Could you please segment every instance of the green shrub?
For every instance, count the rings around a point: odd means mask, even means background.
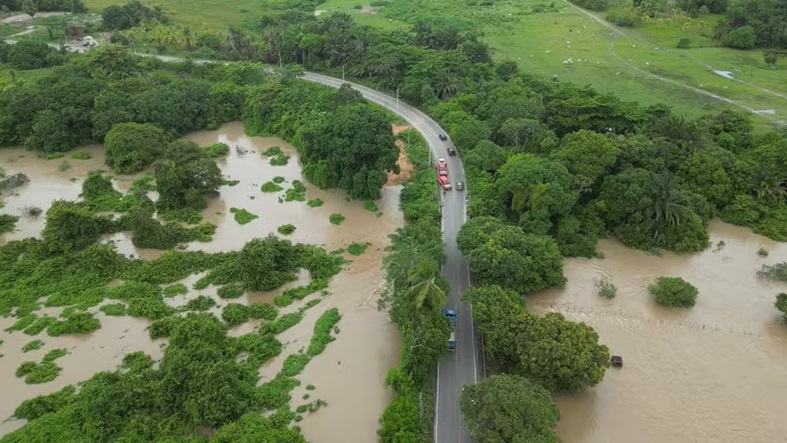
[[[284,182],[285,182],[285,178],[281,176],[276,176],[272,179],[273,183],[280,184]]]
[[[19,219],[19,217],[7,214],[0,214],[0,234],[14,231],[16,224]]]
[[[30,351],[39,349],[44,346],[44,342],[41,340],[35,340],[25,344],[22,348],[22,352],[26,353]]]
[[[264,303],[255,303],[247,306],[247,310],[250,318],[255,319],[261,319],[269,321],[273,321],[277,317],[277,312],[275,308],[268,304]]]
[[[656,302],[664,306],[685,307],[691,307],[695,305],[698,292],[697,288],[679,277],[659,277],[656,282],[648,287],[648,291],[655,297]]]
[[[758,255],[762,257],[766,257],[769,255],[769,251],[767,249],[763,248],[759,248],[757,252]]]
[[[359,243],[353,242],[355,243],[350,244],[347,249],[347,252],[351,254],[351,255],[358,256],[362,255],[365,251],[371,244],[367,242],[368,243]]]
[[[323,352],[329,342],[336,340],[330,335],[331,331],[341,318],[337,308],[333,308],[326,311],[317,321],[314,328],[314,333],[312,337],[310,345],[306,353],[310,356],[316,356]]]
[[[779,293],[776,298],[775,305],[775,306],[783,315],[786,320],[787,320],[787,294],[783,293]]]
[[[277,230],[280,234],[285,235],[289,235],[295,232],[296,228],[294,225],[290,224],[284,224],[286,225],[279,226]]]
[[[277,184],[271,181],[269,181],[264,183],[261,187],[261,191],[264,192],[278,192],[282,190],[283,188]]]
[[[272,166],[282,166],[287,165],[290,157],[286,155],[280,154],[270,158],[269,163]]]
[[[230,148],[227,144],[218,142],[212,145],[204,148],[205,155],[211,158],[218,158],[227,156],[230,152]]]
[[[258,216],[243,209],[235,208],[230,208],[230,212],[234,214],[234,218],[237,223],[243,225],[249,223],[254,220],[258,218]]]
[[[302,202],[306,201],[305,194],[306,189],[302,182],[298,180],[293,180],[292,184],[294,188],[287,189],[285,195],[285,202],[297,201]]]
[[[365,209],[372,212],[378,212],[379,209],[373,200],[365,200],[364,203],[364,209]]]
[[[14,324],[4,330],[7,332],[20,331],[25,329],[32,325],[38,319],[37,315],[32,313],[28,313],[18,319]]]
[[[168,286],[163,289],[163,295],[168,298],[174,297],[180,295],[184,295],[188,293],[188,289],[183,283],[177,283],[172,285]]]
[[[324,203],[321,199],[317,198],[316,199],[310,200],[307,203],[308,206],[313,208],[322,206]]]
[[[281,148],[277,146],[273,146],[268,148],[261,154],[264,156],[271,157],[279,155],[283,154],[282,153]]]
[[[339,225],[345,220],[345,216],[339,213],[335,213],[330,215],[329,219],[331,223],[335,225]]]
[[[222,311],[222,319],[226,322],[228,326],[233,327],[248,321],[250,317],[247,309],[244,305],[236,303],[231,303],[226,305]]]
[[[180,208],[182,209],[170,210],[164,211],[159,214],[163,220],[168,221],[178,221],[190,224],[197,224],[201,222],[203,218],[201,213],[196,210],[188,208]]]
[[[601,298],[611,299],[615,297],[617,293],[617,289],[615,285],[608,281],[606,277],[604,277],[596,281],[594,285],[597,291],[598,296],[603,297]]]
[[[35,322],[26,328],[25,328],[23,332],[28,335],[37,335],[42,331],[46,329],[53,323],[57,321],[55,317],[44,315],[36,320]]]
[[[225,180],[223,184],[231,187],[238,185],[241,182],[238,180]]]
[[[100,307],[99,309],[103,312],[108,316],[126,316],[126,305],[122,303],[115,303],[113,304],[107,304]]]
[[[293,377],[301,373],[302,371],[309,362],[311,358],[309,355],[298,353],[287,356],[285,360],[281,370],[278,376]]]
[[[63,320],[59,320],[52,324],[46,329],[49,336],[58,336],[66,334],[85,334],[90,333],[100,328],[101,324],[99,320],[94,318],[91,314],[84,312],[78,312]]]
[[[185,307],[187,310],[194,311],[207,311],[217,304],[212,298],[204,295],[200,295],[200,296],[188,301]]]
[[[221,287],[217,291],[217,295],[222,298],[227,299],[235,299],[241,297],[245,293],[245,289],[242,284],[236,283],[231,283]]]
[[[687,49],[691,48],[692,40],[688,38],[681,38],[678,42],[676,46],[677,48],[682,49]]]
[[[260,333],[269,333],[275,335],[277,335],[298,324],[303,319],[303,314],[299,313],[288,313],[276,318],[273,322],[264,324],[260,329]]]
[[[88,160],[92,158],[92,156],[89,152],[85,151],[77,151],[73,153],[69,156],[73,159],[80,160]]]

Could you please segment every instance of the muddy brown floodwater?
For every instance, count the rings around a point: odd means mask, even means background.
[[[599,248],[606,259],[570,259],[565,261],[566,288],[536,294],[528,299],[531,310],[540,313],[556,311],[575,321],[582,321],[594,327],[611,352],[624,358],[622,369],[610,368],[601,384],[578,396],[557,397],[563,416],[558,427],[559,435],[567,443],[635,442],[639,443],[728,442],[787,442],[784,399],[787,394],[787,325],[773,306],[776,293],[787,292],[787,285],[769,282],[758,278],[755,273],[762,265],[787,261],[787,244],[773,242],[746,229],[716,221],[711,223],[712,247],[699,254],[680,256],[668,253],[659,257],[632,250],[613,240],[600,241]],[[665,308],[655,304],[647,292],[647,286],[660,276],[680,276],[700,289],[697,304],[691,309]],[[612,300],[599,299],[593,286],[595,281],[604,276],[618,287],[618,295]],[[758,248],[769,250],[769,257],[759,257]]]
[[[348,202],[343,191],[319,190],[302,177],[296,150],[282,139],[245,136],[242,123],[230,123],[215,131],[190,133],[186,138],[205,146],[218,142],[231,146],[231,154],[218,162],[226,178],[241,181],[235,186],[224,186],[203,213],[206,220],[217,225],[216,235],[211,243],[190,243],[187,249],[214,252],[240,249],[249,240],[276,232],[279,225],[294,224],[297,230],[287,238],[295,242],[321,245],[330,250],[345,248],[353,242],[367,242],[371,244],[361,256],[343,255],[353,261],[329,284],[331,295],[307,311],[302,322],[278,336],[285,345],[283,354],[261,368],[262,382],[275,375],[285,357],[309,344],[315,322],[326,309],[337,307],[342,317],[337,338],[322,354],[314,358],[299,377],[303,384],[293,392],[291,408],[320,399],[329,405],[312,414],[307,413],[299,424],[308,441],[359,443],[377,441],[378,418],[392,398],[392,392],[384,384],[387,371],[399,362],[399,337],[387,314],[376,310],[383,278],[381,267],[383,250],[389,243],[388,235],[404,223],[398,207],[400,186],[385,186],[377,214],[366,210],[360,202]],[[0,421],[6,420],[21,401],[58,390],[67,385],[87,379],[97,371],[114,369],[126,353],[141,350],[159,358],[165,340],[151,341],[145,329],[149,323],[143,319],[106,317],[99,313],[103,328],[86,336],[54,338],[40,333],[45,346],[39,350],[23,354],[20,347],[35,338],[18,332],[11,334],[1,331],[0,387],[3,397],[0,407]],[[87,172],[105,168],[101,146],[82,148],[92,154],[91,160],[41,160],[24,149],[0,150],[0,164],[8,173],[25,172],[32,181],[5,198],[3,213],[20,215],[26,206],[37,206],[46,211],[54,199],[76,199]],[[54,382],[38,385],[27,385],[13,373],[24,360],[39,360],[48,350],[67,347],[72,353],[56,361],[64,370]],[[306,199],[323,199],[322,207],[311,208],[304,202],[278,202],[283,193],[262,193],[259,186],[277,176],[284,177],[283,189],[291,188],[293,180],[301,180],[307,188]],[[22,218],[17,225],[18,231],[0,237],[0,245],[10,240],[40,235],[46,219],[42,216],[36,219]],[[114,241],[121,252],[145,258],[155,258],[161,251],[136,249],[126,234],[117,234],[105,239]],[[286,166],[271,166],[261,152],[272,146],[278,146],[291,158]],[[185,298],[167,301],[175,307],[200,294],[213,296],[221,306],[228,302],[216,297],[214,287],[198,291],[191,290]],[[246,225],[237,224],[229,210],[235,206],[260,216]],[[268,293],[253,293],[232,302],[271,301],[282,289]],[[113,180],[117,189],[124,191],[143,173],[133,176],[118,176]],[[19,428],[25,422],[17,420],[0,423],[0,436]],[[231,330],[232,336],[252,332],[259,323],[251,322]],[[347,219],[337,227],[328,221],[332,213],[342,213]],[[309,383],[315,386],[308,401],[301,400]],[[303,305],[308,298],[282,310],[288,313]],[[0,328],[9,327],[15,319],[0,319]],[[308,275],[303,275],[291,287],[308,282]],[[183,281],[189,286],[197,277],[193,276]],[[67,161],[70,167],[64,170],[59,165]],[[57,316],[59,309],[48,313]]]

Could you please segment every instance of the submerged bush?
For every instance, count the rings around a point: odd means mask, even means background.
[[[343,214],[335,213],[330,215],[329,219],[331,223],[335,225],[339,225],[345,220],[345,216]]]
[[[237,223],[241,225],[247,224],[256,219],[260,217],[252,213],[251,213],[244,209],[235,208],[230,208],[230,213],[234,214],[234,218]]]
[[[286,224],[278,227],[277,230],[280,234],[285,235],[289,235],[295,232],[296,228],[294,225],[290,224]]]
[[[697,288],[679,277],[659,277],[656,282],[648,287],[648,291],[655,297],[656,302],[664,306],[685,307],[691,307],[695,305],[698,292]]]

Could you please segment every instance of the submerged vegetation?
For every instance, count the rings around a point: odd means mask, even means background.
[[[230,213],[234,214],[234,218],[237,223],[241,225],[247,224],[256,219],[260,217],[244,209],[234,208],[234,207],[230,209]]]
[[[698,289],[681,278],[677,277],[659,277],[656,282],[648,287],[648,291],[653,295],[657,303],[665,306],[686,307],[691,307],[695,305],[698,293]]]

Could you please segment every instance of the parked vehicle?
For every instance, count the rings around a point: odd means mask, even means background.
[[[447,140],[447,136],[444,134],[439,134],[439,138],[441,141],[445,141]]]
[[[459,191],[463,191],[464,189],[464,183],[462,181],[458,181],[456,184],[456,189]]]

